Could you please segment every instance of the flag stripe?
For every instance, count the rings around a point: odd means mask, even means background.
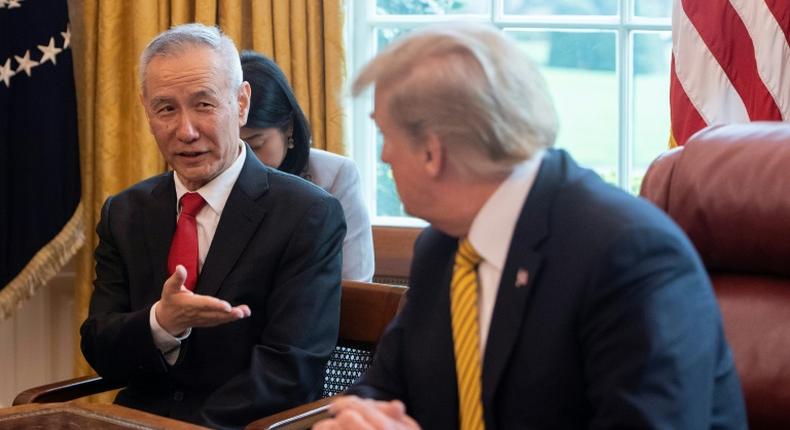
[[[745,105],[722,69],[718,61],[714,58],[682,7],[676,5],[673,11],[673,53],[675,57],[675,72],[681,85],[685,91],[687,96],[707,125],[726,122],[746,122],[750,119]],[[679,141],[680,145],[686,141]]]
[[[672,58],[671,77],[670,82],[671,130],[674,141],[679,144],[685,143],[693,133],[705,127],[705,122],[687,96],[687,95],[676,75],[674,66],[675,60],[673,54]]]
[[[790,0],[674,0],[672,19],[673,36],[670,84],[671,144],[683,145],[692,134],[708,125],[765,120],[790,120]]]
[[[790,3],[786,0],[765,0],[765,3],[776,19],[777,23],[784,33],[787,44],[790,45]]]
[[[770,93],[780,115],[770,116],[758,116],[752,119],[761,119],[790,120],[790,67],[774,67],[774,64],[781,64],[790,65],[790,51],[785,34],[765,2],[751,0],[731,0],[731,4],[743,21],[753,42],[753,50],[760,78],[766,88]]]
[[[729,0],[708,0],[704,3],[694,0],[683,0],[682,4],[686,14],[710,52],[717,61],[745,105],[750,120],[758,119],[781,120],[781,115],[772,96],[759,77],[754,49],[744,23]],[[740,117],[712,117],[713,123],[739,122]],[[721,17],[721,22],[711,21],[710,16]]]

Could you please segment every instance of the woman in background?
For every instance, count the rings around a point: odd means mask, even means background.
[[[250,83],[252,92],[248,119],[240,134],[264,164],[301,177],[321,187],[340,201],[345,214],[347,230],[343,246],[343,279],[371,281],[374,271],[374,258],[371,225],[360,184],[359,174],[352,160],[326,151],[310,148],[311,136],[308,123],[302,110],[298,104],[285,75],[274,61],[256,52],[245,51],[240,54],[244,80]]]

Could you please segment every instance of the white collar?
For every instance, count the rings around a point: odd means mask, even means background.
[[[489,198],[474,218],[468,236],[472,245],[485,261],[496,267],[499,271],[503,270],[515,226],[528,194],[536,178],[545,150],[540,150],[527,160],[516,166],[508,177],[495,191]]]
[[[246,158],[246,149],[244,144],[240,144],[240,153],[232,164],[224,171],[219,175],[197,190],[196,190],[207,203],[207,204],[217,215],[221,215],[230,193],[240,174]],[[189,191],[181,181],[178,174],[174,172],[174,178],[176,191],[177,205],[182,196]]]

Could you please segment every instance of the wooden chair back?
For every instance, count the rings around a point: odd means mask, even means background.
[[[387,326],[399,310],[407,288],[402,286],[360,282],[344,280],[342,286],[341,313],[338,343],[328,361],[324,373],[323,397],[330,397],[344,391],[364,373],[372,362],[376,346]]]
[[[414,243],[423,228],[415,227],[372,226],[375,257],[375,271],[373,281],[379,283],[402,285],[408,285],[409,275]]]
[[[252,430],[301,430],[308,429],[317,421],[326,416],[328,405],[332,396],[343,391],[361,375],[370,364],[376,346],[389,323],[397,314],[405,302],[407,288],[403,286],[349,281],[342,282],[341,316],[338,345],[330,358],[325,372],[324,389],[324,398],[250,423],[246,428]]]

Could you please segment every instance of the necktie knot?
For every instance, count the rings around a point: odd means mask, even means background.
[[[456,264],[466,268],[475,269],[482,259],[481,257],[474,248],[468,238],[464,238],[459,244],[456,260]]]
[[[190,216],[195,217],[202,208],[206,203],[206,202],[199,193],[195,192],[190,192],[183,195],[180,200],[182,207],[181,214]]]

